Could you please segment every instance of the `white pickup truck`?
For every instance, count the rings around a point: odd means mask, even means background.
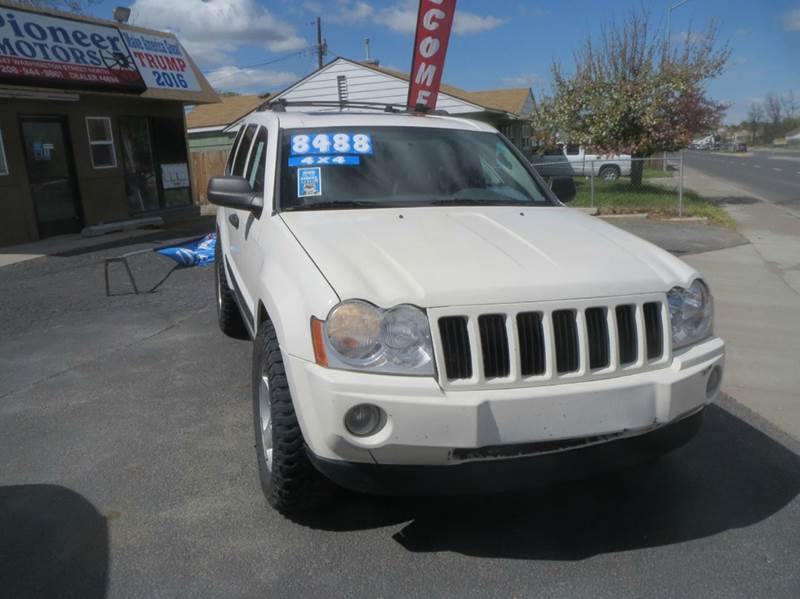
[[[622,176],[630,176],[632,160],[630,155],[620,154],[599,154],[577,144],[559,144],[542,155],[533,156],[532,162],[538,173],[544,177],[583,176],[595,175],[607,180],[615,180]]]
[[[263,492],[274,507],[286,513],[319,507],[335,485],[378,494],[453,493],[517,489],[635,463],[685,444],[699,428],[704,407],[718,396],[724,365],[724,343],[713,332],[713,296],[698,272],[676,257],[609,224],[562,205],[518,150],[488,124],[459,118],[398,112],[292,113],[279,105],[248,115],[233,146],[224,176],[210,180],[207,198],[217,206],[216,294],[220,329],[228,335],[253,339],[252,391],[256,454]]]

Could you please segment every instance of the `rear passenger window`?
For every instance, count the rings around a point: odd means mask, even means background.
[[[231,146],[226,164],[225,171],[225,176],[231,175],[233,167],[233,163],[235,158],[238,147],[245,129],[245,128],[241,126]]]
[[[566,154],[569,155],[578,155],[580,150],[580,148],[579,144],[567,144],[566,147]]]
[[[266,163],[266,153],[268,136],[268,132],[264,127],[260,127],[257,134],[250,154],[250,158],[245,176],[254,192],[262,193],[264,189],[264,183]]]
[[[231,175],[238,176],[244,176],[246,166],[250,148],[256,131],[257,126],[252,124],[247,126],[242,136],[241,140],[235,159]]]

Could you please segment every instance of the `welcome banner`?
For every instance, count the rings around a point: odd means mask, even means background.
[[[419,6],[407,105],[411,108],[435,109],[441,82],[442,74],[456,6],[456,0],[420,0]]]

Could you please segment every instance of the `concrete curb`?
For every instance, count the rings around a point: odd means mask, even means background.
[[[649,219],[649,213],[631,213],[629,214],[602,214],[598,216],[603,219]]]
[[[685,223],[697,223],[708,224],[708,217],[673,217],[671,218],[662,219],[670,222]]]

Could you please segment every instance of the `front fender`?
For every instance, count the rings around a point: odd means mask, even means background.
[[[332,307],[339,302],[339,298],[316,265],[279,215],[270,217],[269,225],[260,239],[265,256],[258,282],[258,296],[275,328],[279,342],[284,352],[313,362],[314,356],[310,327],[311,316],[324,319]],[[260,309],[256,313],[256,327],[260,327],[264,317]]]

